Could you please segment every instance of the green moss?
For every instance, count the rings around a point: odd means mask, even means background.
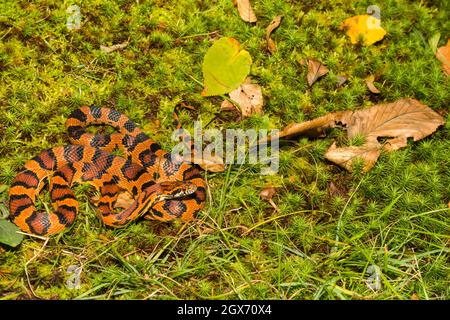
[[[211,128],[278,128],[336,111],[353,110],[406,97],[416,98],[447,117],[450,99],[449,82],[428,44],[428,39],[439,31],[442,36],[438,46],[446,44],[450,28],[445,1],[380,1],[382,25],[388,32],[384,40],[367,48],[352,44],[338,26],[347,17],[365,13],[370,1],[317,1],[314,5],[298,1],[252,1],[259,22],[251,25],[242,21],[230,0],[206,1],[81,1],[82,25],[78,31],[67,31],[66,24],[68,2],[41,0],[36,2],[2,1],[0,23],[0,184],[9,184],[25,162],[41,150],[68,142],[64,124],[67,115],[78,106],[94,104],[113,107],[127,114],[166,149],[171,147],[172,110],[181,101],[198,108],[195,112],[181,110],[181,121],[187,129],[193,130],[192,119],[200,119]],[[394,153],[383,153],[371,172],[350,174],[324,160],[324,153],[334,140],[346,145],[359,145],[365,142],[360,136],[348,142],[342,131],[333,130],[327,139],[309,140],[304,138],[281,142],[280,171],[272,177],[261,177],[257,166],[231,166],[223,173],[207,174],[211,198],[197,220],[187,225],[140,221],[121,230],[103,227],[88,200],[92,193],[88,187],[76,187],[81,212],[73,226],[62,235],[52,238],[27,268],[29,282],[37,297],[50,298],[170,299],[177,298],[312,299],[387,298],[408,299],[415,293],[422,299],[448,299],[448,227],[450,122],[429,137]],[[262,86],[265,102],[263,115],[236,122],[220,111],[220,99],[201,97],[201,61],[212,40],[222,36],[235,37],[253,57],[251,77]],[[0,298],[32,298],[25,270],[26,264],[43,245],[42,240],[28,238],[16,249],[0,246]],[[299,61],[311,57],[321,60],[331,71],[310,88],[306,81],[307,70]],[[276,15],[283,15],[282,25],[271,35],[279,50],[272,56],[266,49],[265,28]],[[367,269],[373,263],[382,270],[382,290],[375,292],[366,287]],[[65,285],[69,265],[82,265],[81,289],[71,290]],[[258,195],[267,184],[278,188],[273,200],[279,212]],[[128,39],[130,43],[125,49],[106,54],[99,49]],[[364,80],[369,75],[375,75],[380,94],[370,94]],[[337,77],[345,75],[349,80],[338,88]],[[1,193],[0,202],[7,202],[7,193]]]

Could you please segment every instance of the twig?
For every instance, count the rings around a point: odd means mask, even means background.
[[[204,33],[193,35],[189,35],[178,38],[179,39],[185,39],[198,37],[210,35],[217,34],[219,33],[218,29],[217,31],[213,31],[208,33]]]
[[[25,272],[27,279],[28,284],[30,289],[32,293],[35,297],[40,299],[40,297],[36,295],[31,284],[29,275],[28,270],[28,265],[40,255],[46,246],[49,240],[48,236],[47,238],[44,238],[45,240],[44,244],[42,246],[37,253],[35,253],[33,257],[25,263]],[[42,238],[44,237],[37,236],[35,237]]]

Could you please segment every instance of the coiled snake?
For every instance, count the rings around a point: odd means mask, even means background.
[[[45,236],[58,233],[73,223],[78,212],[79,206],[71,187],[73,183],[84,182],[93,185],[100,193],[100,198],[97,204],[100,217],[107,226],[120,227],[142,216],[148,219],[167,221],[178,219],[190,221],[196,213],[204,207],[206,192],[206,184],[196,167],[185,162],[172,160],[171,154],[163,150],[126,116],[113,109],[90,106],[74,110],[67,120],[66,127],[72,144],[56,147],[43,151],[24,165],[25,169],[16,176],[9,191],[11,220],[24,232]],[[44,186],[46,177],[50,177],[49,190],[54,212],[37,211],[35,205],[37,197]],[[134,202],[126,209],[120,212],[115,212],[114,205],[121,190],[126,190],[133,196]],[[120,132],[109,134],[91,134],[86,131],[86,127],[93,124],[112,126]],[[126,159],[112,153],[117,147],[128,157]]]

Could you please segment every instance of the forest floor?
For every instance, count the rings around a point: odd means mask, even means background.
[[[182,101],[196,110],[181,110],[181,122],[190,131],[193,127],[192,119],[200,120],[210,128],[271,129],[314,118],[334,111],[355,110],[408,97],[417,99],[445,117],[446,123],[430,136],[395,152],[383,153],[374,168],[367,173],[346,171],[324,159],[325,150],[337,139],[343,142],[347,139],[342,130],[335,129],[324,139],[299,138],[281,141],[280,166],[276,175],[262,176],[257,165],[227,165],[225,172],[204,174],[209,186],[207,204],[193,222],[171,224],[141,220],[122,229],[104,227],[88,200],[92,192],[85,185],[75,187],[81,211],[72,227],[47,241],[27,236],[16,249],[0,244],[0,299],[313,299],[449,299],[449,278],[450,124],[448,117],[450,85],[428,42],[437,32],[442,35],[438,46],[444,46],[450,33],[449,8],[446,1],[379,1],[381,24],[388,32],[383,40],[370,46],[353,45],[338,25],[348,17],[365,13],[371,1],[315,1],[305,5],[302,1],[265,0],[252,2],[258,21],[252,24],[242,21],[231,0],[80,1],[81,29],[71,31],[66,28],[68,1],[41,0],[37,1],[2,1],[0,9],[0,184],[8,186],[26,161],[44,149],[68,143],[64,124],[70,112],[83,105],[110,106],[127,115],[168,151],[173,146],[172,110]],[[202,60],[212,41],[222,36],[236,38],[253,59],[250,75],[262,88],[265,102],[263,115],[255,115],[240,121],[234,112],[220,112],[221,97],[202,97]],[[323,62],[331,71],[310,88],[306,80],[307,69],[299,62],[310,56]],[[279,50],[273,55],[266,50],[265,28],[276,15],[283,15],[282,25],[271,35]],[[280,208],[278,212],[258,194],[269,184],[277,189],[272,201]],[[70,266],[82,267],[79,289],[66,285],[74,276],[67,272]],[[380,94],[371,93],[363,80],[371,74],[375,75]],[[99,48],[121,43],[129,38],[129,46],[108,54]],[[0,206],[7,207],[7,187],[0,193]],[[336,88],[337,75],[347,75],[348,82]]]

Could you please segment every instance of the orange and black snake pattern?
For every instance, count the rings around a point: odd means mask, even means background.
[[[172,159],[171,154],[163,150],[126,116],[113,109],[90,106],[74,110],[67,120],[66,127],[72,144],[56,147],[43,151],[24,165],[24,170],[17,175],[13,181],[9,193],[10,200],[9,204],[11,220],[24,232],[45,236],[60,232],[72,224],[79,210],[79,205],[71,188],[73,183],[87,183],[94,186],[101,193],[97,205],[99,215],[106,225],[120,227],[140,217],[163,221],[171,221],[177,219],[188,221],[192,219],[196,213],[204,207],[206,195],[206,184],[197,167],[182,161]],[[36,210],[37,197],[48,181],[53,212]],[[118,194],[125,190],[133,196],[133,202],[129,208],[118,212],[114,207]],[[109,125],[115,128],[118,132],[110,134],[92,134],[85,131],[88,125]],[[117,147],[127,158],[118,156],[112,153]]]

